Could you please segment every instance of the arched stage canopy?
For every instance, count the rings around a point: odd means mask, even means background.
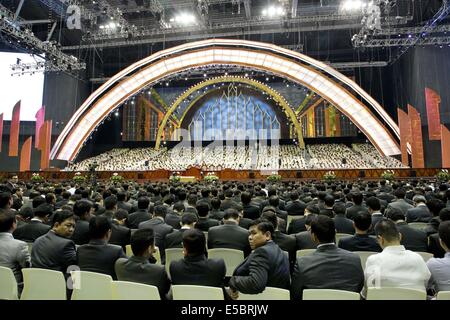
[[[343,113],[348,116],[382,154],[390,156],[400,154],[399,143],[399,128],[386,112],[373,98],[354,82],[326,64],[296,52],[271,44],[241,40],[227,39],[212,39],[185,44],[160,51],[134,64],[115,75],[91,95],[74,114],[58,138],[51,152],[51,159],[73,161],[90,135],[105,118],[129,98],[145,87],[157,82],[166,77],[194,68],[218,65],[229,65],[246,67],[257,71],[268,72],[302,85],[315,92],[334,105]],[[350,91],[354,92],[363,102],[359,100]],[[163,120],[161,127],[167,125]]]

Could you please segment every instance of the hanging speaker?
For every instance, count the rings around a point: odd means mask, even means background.
[[[250,172],[249,174],[249,178],[251,179],[255,179],[255,173],[254,172]]]
[[[365,178],[365,171],[364,170],[360,170],[359,173],[359,177],[361,178]]]
[[[301,171],[297,171],[296,174],[296,178],[302,178],[302,172]]]

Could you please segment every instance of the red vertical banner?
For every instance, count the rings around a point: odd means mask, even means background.
[[[49,161],[51,144],[52,124],[52,120],[47,120],[49,121],[45,121],[41,129],[41,136],[40,138],[42,139],[40,143],[41,145],[41,155],[40,168],[41,170],[50,168],[49,167]]]
[[[13,110],[11,125],[10,130],[9,152],[9,157],[14,157],[18,156],[19,131],[20,127],[20,113],[21,101],[18,101]]]
[[[448,128],[447,129],[445,125],[441,125],[441,141],[442,161],[442,168],[450,168],[450,132]]]
[[[2,149],[3,131],[3,114],[4,113],[0,114],[0,153]]]
[[[29,137],[24,143],[22,146],[20,156],[20,172],[30,171],[31,152],[32,146],[32,137]]]
[[[441,99],[440,95],[433,90],[429,88],[425,88],[426,105],[428,125],[429,139],[432,140],[441,140],[441,132],[440,123],[441,125],[440,116],[440,105]]]
[[[412,163],[413,168],[424,168],[425,166],[424,160],[423,141],[422,130],[421,117],[419,112],[412,106],[408,104],[408,114],[410,118],[411,127],[411,131]]]
[[[45,120],[45,106],[42,106],[38,111],[35,116],[36,120],[35,137],[35,147],[36,149],[40,149],[40,130]]]
[[[398,107],[398,116],[400,135],[401,152],[402,156],[402,164],[406,166],[410,165],[409,164],[408,157],[408,149],[407,145],[411,142],[411,128],[410,119],[407,113],[402,110]]]

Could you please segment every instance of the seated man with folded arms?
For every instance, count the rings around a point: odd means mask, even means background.
[[[170,287],[170,281],[164,267],[160,265],[150,263],[149,260],[153,258],[153,254],[155,251],[155,242],[154,231],[151,229],[138,229],[131,237],[131,248],[134,254],[129,259],[125,258],[119,258],[115,264],[115,270],[118,280],[123,281],[135,282],[150,285],[156,286],[159,291],[161,299],[165,299]]]

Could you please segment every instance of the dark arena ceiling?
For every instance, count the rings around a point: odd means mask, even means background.
[[[22,30],[29,30],[37,37],[36,41],[53,44],[55,50],[67,55],[76,57],[80,63],[87,63],[85,78],[100,79],[113,75],[131,63],[162,49],[192,41],[211,38],[235,38],[273,43],[305,54],[325,62],[350,75],[357,67],[384,66],[392,64],[412,45],[446,45],[450,43],[447,33],[450,29],[448,22],[449,0],[374,0],[380,10],[378,21],[374,20],[374,14],[366,10],[345,10],[345,2],[368,4],[367,0],[71,0],[1,0],[1,9],[11,12]],[[23,41],[17,42],[2,26],[0,50],[43,53]],[[70,72],[78,67],[65,65],[61,70]],[[377,22],[380,29],[374,28]],[[80,23],[76,25],[78,15]]]

